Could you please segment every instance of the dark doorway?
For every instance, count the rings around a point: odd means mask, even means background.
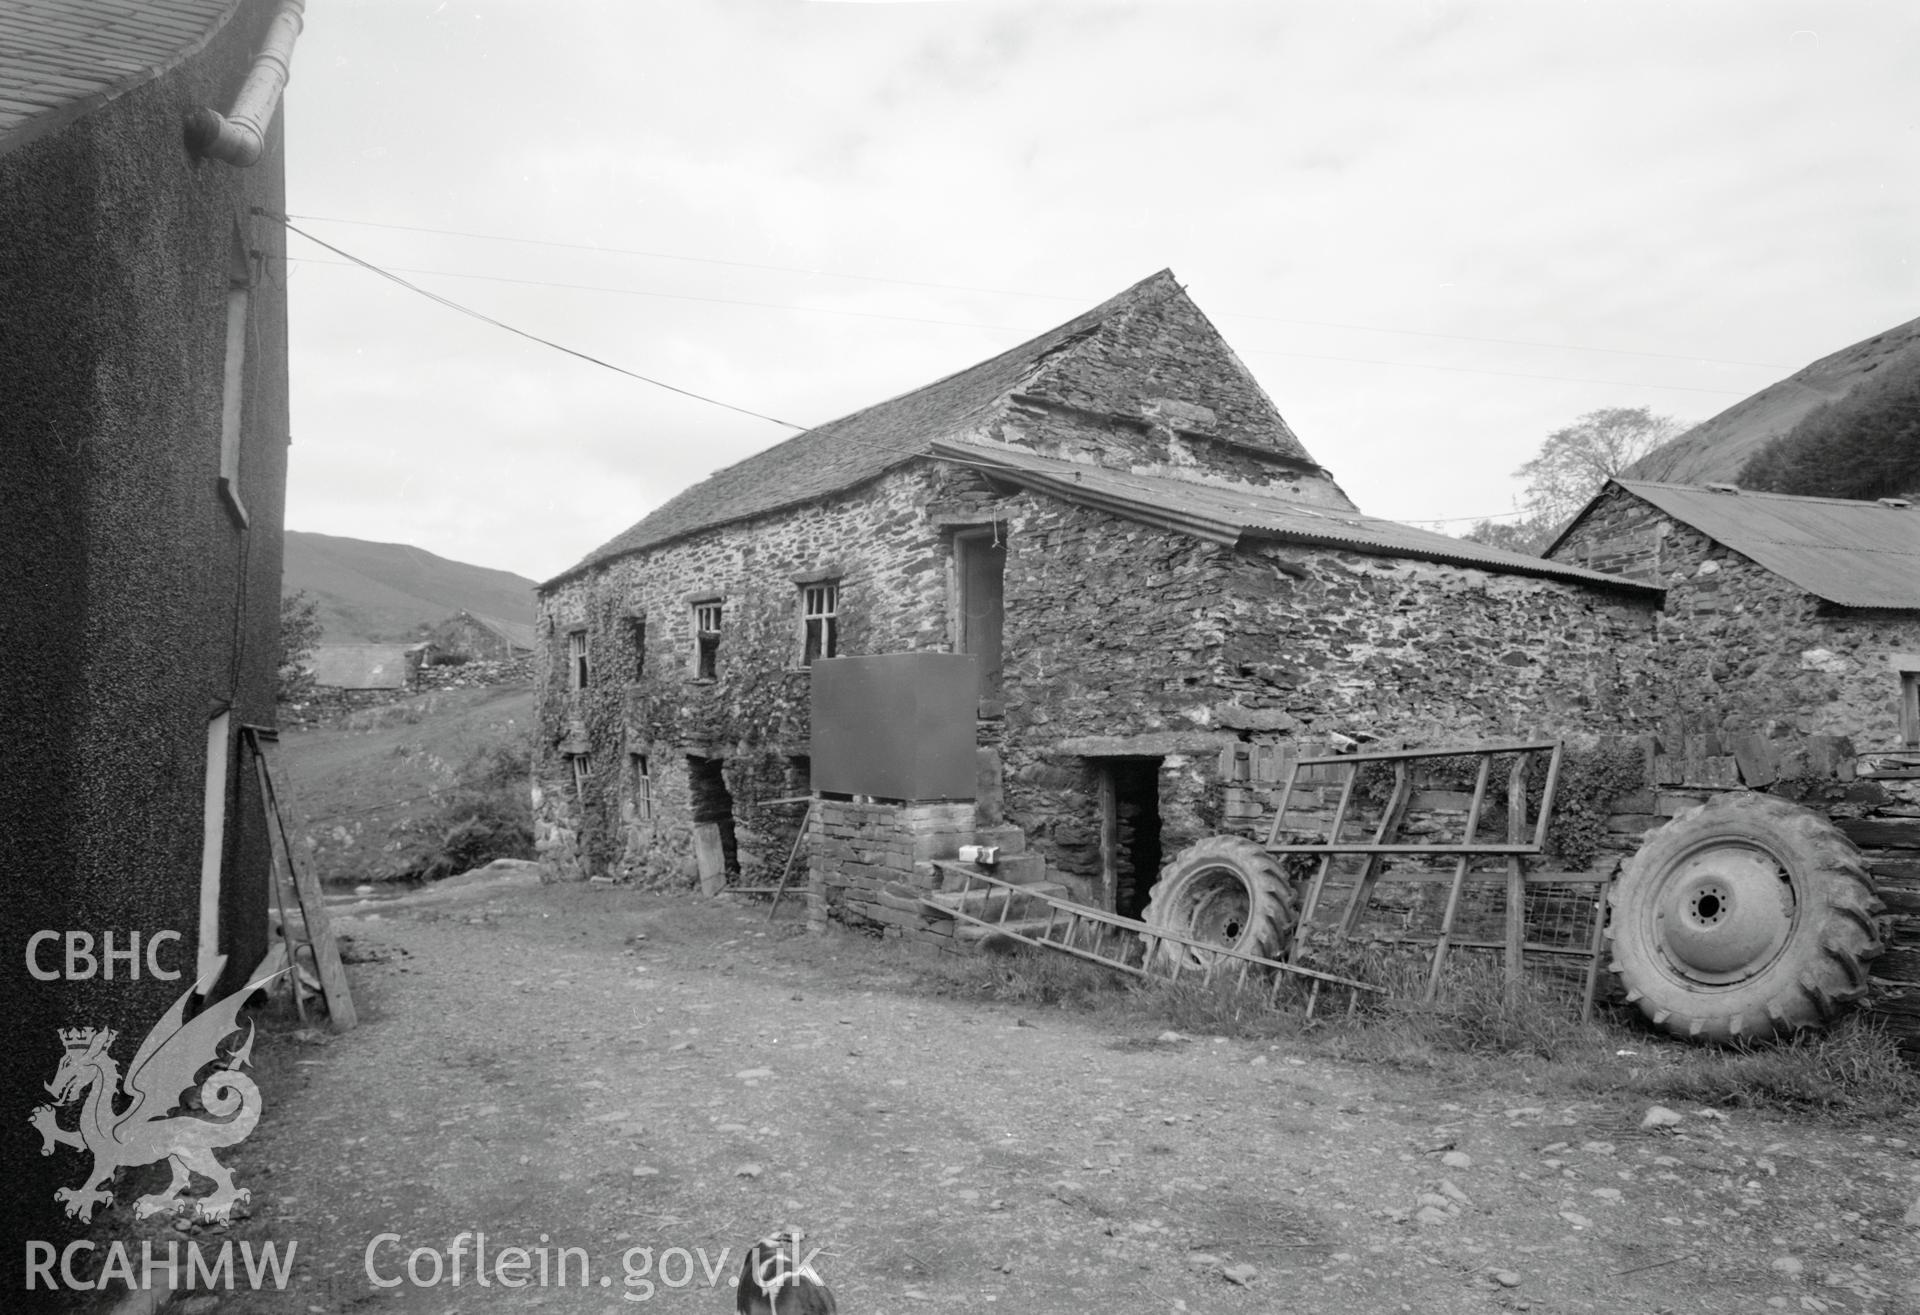
[[[722,875],[729,878],[737,875],[740,870],[733,812],[733,800],[724,780],[722,759],[689,755],[687,759],[696,856],[700,860],[702,881]],[[718,872],[708,871],[718,859]]]
[[[1100,779],[1102,889],[1111,910],[1125,916],[1139,918],[1163,862],[1158,778],[1162,760],[1157,757],[1134,758],[1108,758],[1097,760]]]
[[[977,657],[980,668],[980,699],[1000,700],[1002,692],[1003,581],[1006,556],[1005,542],[998,531],[966,531],[955,537],[959,652]]]

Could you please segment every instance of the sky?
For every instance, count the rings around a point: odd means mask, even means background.
[[[996,354],[1169,267],[1263,385],[1307,448],[1366,513],[1453,529],[1515,507],[1515,471],[1553,431],[1600,407],[1639,406],[1695,423],[1819,357],[1920,314],[1919,7],[1908,2],[1325,3],[912,0],[310,0],[286,98],[288,212],[299,229],[496,321],[752,415],[680,395],[461,315],[293,233],[288,236],[293,405],[288,527],[393,542],[543,580],[565,569],[688,485],[786,437]]]

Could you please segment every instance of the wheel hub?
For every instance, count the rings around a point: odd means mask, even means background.
[[[1671,869],[1666,889],[1655,911],[1657,938],[1670,965],[1681,975],[1705,983],[1722,984],[1746,979],[1770,962],[1786,943],[1796,914],[1792,884],[1774,856],[1756,847],[1717,845],[1695,852]]]
[[[1245,930],[1251,903],[1249,893],[1236,875],[1225,870],[1205,874],[1196,884],[1189,922],[1190,934],[1197,939],[1232,948]]]

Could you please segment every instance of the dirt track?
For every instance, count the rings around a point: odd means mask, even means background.
[[[273,1312],[732,1309],[729,1281],[748,1242],[779,1224],[801,1225],[848,1315],[936,1308],[1053,1312],[1740,1312],[1920,1310],[1920,1235],[1901,1220],[1920,1192],[1920,1135],[1908,1126],[1840,1130],[1741,1114],[1714,1121],[1687,1107],[1675,1132],[1640,1133],[1642,1105],[1551,1102],[1523,1091],[1469,1090],[1239,1042],[1155,1043],[1156,1023],[1121,1037],[1081,1016],[907,995],[861,940],[767,937],[761,912],[609,889],[520,884],[474,886],[341,924],[352,937],[362,1029],[322,1047],[281,1040],[269,1047],[267,1116],[236,1159],[257,1211],[233,1236],[299,1240],[297,1278],[287,1291],[197,1299],[175,1309]],[[444,1267],[461,1232],[484,1232],[490,1268],[506,1247],[581,1247],[566,1283],[516,1290],[473,1283],[471,1243],[462,1252],[462,1285],[417,1286],[406,1277],[409,1252],[430,1248]],[[651,1247],[649,1268],[628,1288],[622,1253]]]

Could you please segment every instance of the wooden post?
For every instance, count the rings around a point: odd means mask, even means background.
[[[1117,873],[1119,838],[1119,825],[1117,791],[1113,766],[1103,762],[1098,769],[1098,799],[1100,818],[1099,851],[1101,891],[1101,907],[1110,912],[1118,912],[1117,889]]]
[[[1509,984],[1518,982],[1524,973],[1525,908],[1524,859],[1518,854],[1508,857],[1505,963],[1505,977]],[[1517,756],[1511,770],[1508,791],[1508,840],[1521,844],[1527,839],[1526,798],[1528,771],[1531,755],[1523,753]]]
[[[702,895],[714,896],[722,892],[726,885],[726,871],[724,853],[719,824],[713,822],[695,823],[693,830],[693,844]]]
[[[1373,842],[1377,845],[1395,842],[1412,794],[1412,774],[1406,760],[1394,763],[1395,779],[1391,797],[1382,814]],[[1363,915],[1374,884],[1384,862],[1384,856],[1377,853],[1366,855],[1353,887],[1337,931],[1337,939],[1343,940],[1352,935]]]
[[[357,1025],[357,1014],[319,885],[310,868],[304,865],[287,827],[286,812],[292,808],[291,800],[284,811],[273,779],[267,743],[253,727],[243,728],[243,736],[254,753],[268,813],[270,846],[277,837],[282,857],[292,875],[307,942],[311,948],[333,1030],[346,1032]]]

